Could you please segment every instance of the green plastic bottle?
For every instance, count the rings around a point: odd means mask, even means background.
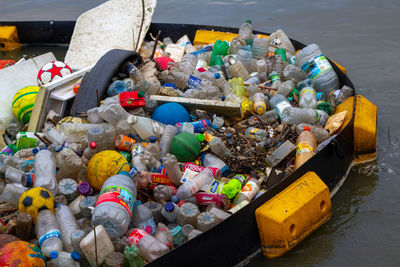
[[[275,55],[280,55],[282,58],[283,62],[286,62],[287,58],[286,56],[286,52],[285,48],[279,48],[275,50]]]
[[[132,246],[126,246],[123,254],[124,256],[125,261],[128,265],[130,267],[142,267],[144,264],[144,262],[140,255],[140,253],[138,247],[134,245],[130,245]]]
[[[236,95],[241,97],[245,97],[246,96],[246,92],[244,87],[244,83],[242,77],[237,77],[239,78],[233,78],[228,81],[232,84],[232,86],[233,90]]]
[[[246,176],[241,174],[237,174],[223,186],[222,190],[222,194],[224,194],[230,199],[234,198],[239,191],[240,193],[240,191],[245,184],[247,180],[247,178]]]
[[[229,45],[230,44],[226,41],[217,40],[214,45],[213,48],[210,61],[210,66],[219,65],[223,65],[223,62],[222,57],[226,56],[228,52]]]
[[[200,143],[198,139],[195,135],[185,132],[183,132],[179,134],[175,136],[174,136],[170,144],[170,153],[176,156],[177,160],[180,162],[189,162],[194,160],[199,156],[201,147]]]

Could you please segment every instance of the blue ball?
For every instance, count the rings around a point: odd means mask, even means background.
[[[128,91],[128,85],[124,82],[120,80],[116,80],[111,84],[107,90],[107,95],[111,97],[112,96],[114,96],[120,94],[120,93]]]
[[[153,119],[164,124],[173,125],[174,125],[179,122],[191,122],[190,117],[188,111],[181,105],[177,103],[166,103],[161,105],[154,111],[152,115],[152,119]]]

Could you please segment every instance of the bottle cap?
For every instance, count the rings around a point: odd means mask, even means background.
[[[138,119],[137,116],[133,115],[129,115],[126,120],[127,120],[128,125],[129,124],[133,124],[137,123]]]
[[[310,131],[311,130],[309,126],[304,126],[304,129],[302,130],[306,131]]]
[[[83,182],[79,184],[77,189],[80,194],[85,195],[89,194],[91,190],[91,188],[90,184],[86,182]]]
[[[56,259],[58,256],[58,252],[54,250],[50,252],[49,255],[51,259]]]
[[[74,250],[71,254],[71,258],[76,261],[79,261],[81,258],[81,256],[79,252],[75,251]]]
[[[64,147],[60,145],[55,148],[55,152],[60,152]]]
[[[164,207],[166,211],[171,212],[173,211],[175,207],[172,202],[167,202]]]
[[[171,201],[175,203],[178,203],[179,202],[179,198],[175,195],[171,196]]]
[[[146,226],[145,229],[146,232],[150,234],[152,233],[153,229],[151,226]]]
[[[155,143],[156,141],[156,137],[154,136],[150,136],[149,139],[150,143]]]
[[[143,97],[145,94],[145,92],[143,91],[139,91],[138,93],[138,97]]]
[[[246,22],[250,24],[253,22],[249,19],[247,19]]]
[[[177,90],[177,86],[173,83],[166,83],[161,86],[163,87],[171,87],[175,89],[176,90]]]
[[[95,142],[90,142],[89,147],[93,149],[95,149],[97,147],[97,143]]]
[[[221,77],[220,73],[215,73],[214,76],[216,79],[220,79]]]
[[[222,101],[223,101],[227,98],[224,96],[221,97]]]
[[[196,136],[198,141],[202,142],[203,140],[204,142],[204,138],[205,139],[203,134],[197,134],[197,136]]]
[[[227,138],[229,139],[233,137],[232,133],[227,133],[226,135],[226,139]]]
[[[35,156],[39,151],[39,149],[37,148],[33,148],[32,151]]]

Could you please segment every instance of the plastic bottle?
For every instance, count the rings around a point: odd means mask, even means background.
[[[93,196],[87,196],[82,199],[79,204],[80,212],[81,216],[87,218],[91,218],[92,216],[92,212],[94,209],[95,205],[97,201],[97,197]]]
[[[197,58],[195,55],[191,54],[185,54],[182,59],[178,64],[179,69],[183,72],[187,74],[191,74],[194,70],[196,66],[197,62]]]
[[[234,92],[237,96],[244,97],[246,96],[246,92],[244,88],[244,83],[242,78],[240,77],[238,78],[233,78],[228,81],[232,84],[233,93]]]
[[[286,97],[292,92],[293,88],[295,88],[294,83],[292,80],[290,80],[280,83],[278,87],[277,88],[276,94],[278,94],[282,95]]]
[[[163,164],[165,167],[167,171],[167,175],[172,182],[177,186],[180,184],[180,181],[182,177],[182,173],[177,160],[176,156],[168,153],[162,158]]]
[[[225,184],[222,189],[222,194],[226,195],[229,199],[231,199],[235,197],[238,192],[240,192],[241,188],[245,185],[247,178],[245,175],[241,175],[240,174],[236,175]]]
[[[118,122],[120,120],[126,119],[129,114],[120,104],[113,103],[108,105],[102,104],[98,109],[99,115],[106,121],[111,124],[115,126]]]
[[[134,245],[138,246],[140,253],[141,257],[146,261],[150,262],[161,256],[165,254],[169,251],[168,247],[157,239],[141,229],[136,228],[129,232],[128,238],[130,245]]]
[[[246,20],[246,23],[244,23],[239,27],[238,38],[242,40],[246,41],[250,39],[252,39],[253,35],[253,28],[251,24],[251,20]]]
[[[145,159],[143,155],[138,155],[140,156],[136,156],[132,157],[132,164],[137,170],[142,171],[147,171],[148,169],[147,164],[148,166],[148,161],[146,160]]]
[[[39,239],[39,245],[44,255],[48,257],[54,256],[58,254],[63,248],[63,242],[62,242],[60,229],[55,216],[53,212],[49,210],[43,210],[38,213],[36,220],[36,224],[35,222],[37,236]]]
[[[176,127],[172,125],[166,125],[160,141],[160,156],[161,158],[165,156],[169,151],[169,147],[173,137],[178,133],[178,131]]]
[[[147,168],[152,171],[155,172],[161,167],[161,162],[148,151],[144,151],[146,152],[141,156],[142,158],[143,163],[146,164],[147,162]]]
[[[160,159],[160,146],[155,136],[150,136],[149,138],[149,142],[146,148],[146,151],[149,151],[156,159]]]
[[[325,111],[319,110],[307,109],[303,109],[295,107],[289,107],[284,110],[282,115],[281,117],[281,121],[284,122],[288,124],[294,124],[296,125],[302,123],[316,124],[316,123],[324,127],[326,123],[329,117],[329,116]]]
[[[10,166],[7,166],[5,173],[5,179],[6,183],[19,183],[23,184],[23,181],[26,180],[26,173],[22,171],[17,169]]]
[[[97,143],[95,142],[90,142],[89,146],[84,150],[83,154],[81,159],[83,164],[87,165],[89,161],[97,152],[96,147],[97,149]]]
[[[59,180],[58,189],[58,193],[64,195],[69,203],[71,203],[78,195],[78,185],[76,181],[72,179],[67,178],[60,181]]]
[[[268,135],[268,134],[265,130],[254,127],[250,127],[246,129],[245,133],[246,137],[253,139],[260,142],[265,141]]]
[[[124,258],[122,253],[120,252],[110,252],[112,253],[108,254],[104,260],[103,265],[101,266],[106,267],[111,267],[122,266],[124,262]]]
[[[253,57],[257,59],[264,58],[265,58],[268,52],[268,41],[267,39],[259,38],[255,37],[253,41],[253,48],[252,46]]]
[[[127,119],[127,121],[131,126],[137,133],[141,139],[146,140],[150,138],[150,136],[154,136],[157,138],[161,138],[163,132],[165,127],[165,125],[163,124],[146,117],[137,116],[133,115],[129,115]]]
[[[207,168],[205,168],[199,173],[179,187],[176,194],[177,196],[180,200],[184,200],[190,197],[195,193],[200,190],[203,185],[204,187],[204,185],[212,182],[213,176],[212,172]]]
[[[161,211],[163,207],[163,206],[161,203],[152,201],[147,201],[149,202],[145,202],[143,205],[147,207],[152,213],[155,224],[156,223],[160,222],[162,219]]]
[[[45,149],[40,150],[34,149],[35,159],[34,166],[35,174],[34,187],[42,187],[50,191],[54,197],[57,193],[58,189],[56,177],[56,167],[55,160],[53,154],[49,150]]]
[[[214,45],[213,48],[210,61],[210,66],[219,65],[223,65],[222,57],[226,56],[228,51],[229,45],[230,44],[226,41],[217,40]]]
[[[134,202],[137,196],[137,193],[135,184],[130,177],[124,174],[117,174],[107,179],[104,183],[100,192],[92,217],[92,224],[97,225],[101,224],[105,225],[107,232],[111,239],[115,239],[123,235],[127,230],[129,226],[129,222],[132,216]]]
[[[292,43],[285,33],[280,29],[278,29],[278,30],[271,34],[267,40],[268,40],[269,44],[269,51],[271,52],[275,52],[275,49],[282,48],[284,48],[289,55],[294,55],[296,51]]]
[[[230,171],[228,165],[223,161],[216,156],[212,154],[208,153],[204,153],[203,155],[202,153],[201,160],[202,162],[204,167],[212,167],[220,169],[223,177],[226,177],[229,173]]]
[[[173,249],[174,247],[174,240],[172,235],[171,232],[167,226],[162,223],[158,223],[157,227],[157,231],[154,236],[157,239],[162,243],[169,247],[169,249]]]
[[[97,145],[95,149],[97,153],[98,152],[109,149],[115,149],[116,130],[114,126],[110,124],[98,124],[88,129],[88,141],[91,142],[96,142]]]
[[[319,92],[324,92],[325,95],[329,95],[331,91],[338,89],[339,81],[337,76],[331,65],[320,49],[318,45],[314,44],[310,44],[297,53],[296,58],[296,65],[302,68],[305,72],[308,78],[312,80],[314,84],[313,88]]]
[[[135,207],[133,215],[133,222],[136,227],[141,229],[145,231],[150,234],[154,234],[156,230],[156,225],[153,218],[152,213],[145,205],[142,204]]]
[[[12,183],[10,184],[6,184],[6,185],[1,195],[0,196],[0,201],[3,202],[7,202],[12,203],[16,206],[18,207],[18,203],[19,199],[23,192],[24,192],[30,188],[25,187],[18,183]]]
[[[198,87],[201,81],[201,80],[196,77],[193,76],[185,73],[176,69],[169,69],[171,70],[166,70],[162,72],[161,71],[160,77],[163,83],[174,83],[178,88],[182,90],[186,88],[189,85],[196,87],[197,84],[197,88]]]
[[[209,145],[211,150],[214,154],[218,155],[224,159],[228,159],[232,156],[232,152],[227,148],[221,138],[217,137],[213,137],[209,142]]]
[[[83,166],[82,160],[81,159],[75,152],[68,148],[64,148],[63,146],[59,146],[55,148],[55,153],[56,165],[57,165],[59,169],[56,176],[59,181],[65,178],[69,178],[76,179],[77,176]]]
[[[162,216],[170,223],[171,223],[175,222],[179,207],[174,203],[172,202],[166,202],[162,210],[161,211]]]
[[[255,178],[252,177],[248,179],[246,183],[239,192],[234,199],[232,204],[236,206],[240,203],[245,200],[249,202],[254,198],[260,189],[261,187],[261,181],[260,181]]]
[[[295,169],[297,169],[314,155],[316,151],[317,146],[316,139],[314,135],[310,130],[309,126],[305,126],[303,132],[298,136],[296,144],[297,145],[295,163]]]
[[[265,99],[266,99],[264,94],[260,92],[253,94],[254,111],[258,114],[263,114],[266,110],[266,106]]]
[[[59,255],[53,255],[52,259],[49,261],[47,266],[52,267],[62,267],[66,266],[75,267],[80,267],[80,263],[77,261],[81,258],[80,257],[79,253],[76,252],[70,253],[63,251],[61,251],[57,254]]]
[[[124,258],[129,267],[142,267],[144,264],[143,260],[140,255],[139,249],[137,246],[133,245],[129,246],[126,246],[123,255],[124,253]]]
[[[300,91],[299,106],[301,108],[303,108],[316,109],[317,105],[317,99],[315,90],[311,87],[305,87]]]
[[[194,227],[190,224],[185,224],[182,228],[182,232],[186,240],[188,240],[192,239],[197,236],[201,234],[202,232],[193,228]]]
[[[87,233],[85,231],[81,230],[75,230],[70,236],[71,243],[74,251],[78,252],[79,254],[83,255],[83,253],[80,247],[80,243],[83,238],[85,237]]]
[[[349,97],[353,95],[354,90],[348,86],[346,85],[344,85],[340,90],[340,92],[336,99],[336,105],[338,105],[348,98]]]
[[[176,189],[171,186],[165,185],[157,185],[153,190],[154,201],[155,200],[159,202],[161,201],[165,201],[169,200],[176,191]]]
[[[260,115],[258,115],[258,117],[262,122],[266,124],[270,124],[275,122],[279,120],[278,114],[275,109],[272,109]]]
[[[143,75],[142,74],[136,66],[131,62],[126,62],[121,66],[121,70],[128,75],[136,82],[138,82],[144,79]]]
[[[199,209],[198,208],[195,204],[189,203],[184,203],[178,210],[177,216],[176,218],[178,225],[182,226],[186,224],[190,224],[195,228],[197,228],[197,217],[200,213]]]
[[[320,126],[316,125],[302,123],[297,125],[296,126],[296,131],[298,135],[301,134],[301,133],[306,126],[310,128],[310,130],[314,135],[316,137],[316,141],[319,143],[320,143],[330,138],[330,136],[329,132]]]
[[[249,47],[247,46],[243,46],[237,53],[237,57],[236,55],[237,60],[239,60],[248,71],[250,60],[252,59],[253,55]]]
[[[236,61],[230,60],[233,62],[229,67],[229,72],[232,77],[240,77],[244,80],[248,80],[250,77],[250,75],[245,67],[241,62],[237,60]]]
[[[283,74],[286,80],[291,80],[297,83],[305,79],[306,79],[306,75],[304,71],[299,67],[295,65],[291,64],[287,64],[284,69]]]
[[[227,213],[219,208],[218,208],[213,205],[209,205],[206,210],[208,212],[213,213],[216,217],[218,222],[220,222],[226,219],[231,215]]]
[[[218,224],[217,218],[216,217],[213,213],[209,212],[203,212],[199,214],[197,218],[197,226],[198,230],[204,232],[210,229],[216,225]]]
[[[228,50],[229,54],[236,54],[242,46],[246,45],[246,43],[245,41],[238,38],[239,37],[235,37],[231,40],[230,45]]]
[[[56,207],[56,216],[59,227],[60,227],[62,239],[64,247],[64,250],[68,252],[72,252],[74,250],[73,249],[70,237],[72,233],[78,230],[79,230],[74,214],[72,212],[69,207],[61,204]]]
[[[291,105],[285,96],[284,96],[280,94],[275,94],[275,95],[271,97],[270,102],[271,107],[273,107],[276,111],[278,115],[279,118],[283,117],[282,116],[283,111],[288,108],[292,106]]]
[[[283,59],[280,55],[275,55],[275,63],[273,69],[279,76],[282,82],[283,80],[284,82],[284,78],[283,73],[285,65]]]

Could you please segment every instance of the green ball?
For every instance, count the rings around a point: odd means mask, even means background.
[[[199,157],[201,147],[200,143],[195,135],[185,132],[183,132],[173,137],[170,146],[170,153],[176,156],[177,160],[180,162],[188,162],[193,161]]]

